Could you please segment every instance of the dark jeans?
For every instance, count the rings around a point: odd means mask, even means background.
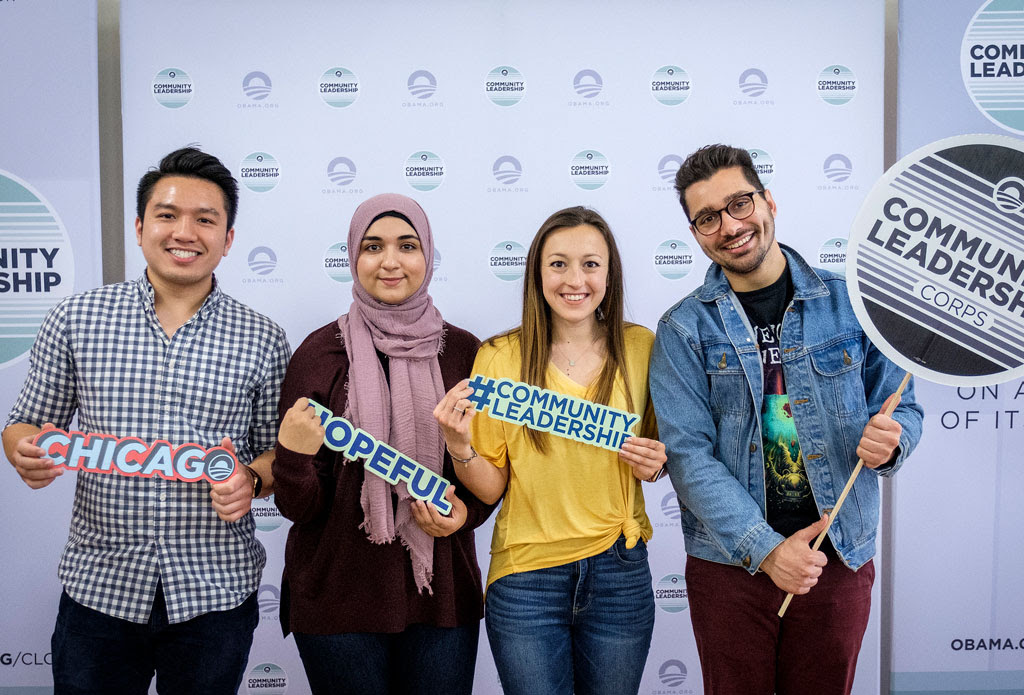
[[[294,633],[295,640],[313,695],[409,695],[415,693],[437,693],[447,695],[471,695],[479,635],[479,622],[469,626],[446,628],[419,624],[410,626],[400,633],[348,633],[325,635]]]
[[[170,695],[229,695],[237,692],[243,676],[258,619],[258,607],[255,593],[235,609],[208,613],[182,623],[169,625],[163,593],[158,589],[149,623],[139,624],[109,616],[74,602],[65,592],[61,596],[55,630],[52,638],[54,695],[108,695],[112,693],[146,695],[155,671],[157,692]]]
[[[505,695],[626,695],[638,693],[652,638],[655,606],[646,545],[641,539],[632,549],[625,548],[625,538],[620,537],[610,549],[590,558],[554,567],[506,575],[490,584],[486,598],[486,623],[489,641]]]
[[[872,560],[855,572],[847,568],[832,551],[817,584],[807,594],[794,597],[782,620],[776,615],[785,595],[764,572],[751,576],[744,568],[709,562],[688,555],[685,573],[692,622],[703,674],[705,695],[838,695],[851,692],[860,647],[869,617],[874,568]]]

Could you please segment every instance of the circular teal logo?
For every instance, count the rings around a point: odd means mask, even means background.
[[[161,71],[154,77],[152,85],[154,97],[159,104],[167,108],[180,108],[189,103],[193,94],[193,82],[187,73],[179,68],[168,68]]]
[[[819,75],[817,83],[817,92],[819,97],[828,104],[835,105],[845,104],[852,100],[856,94],[858,85],[856,77],[850,69],[841,65],[830,65],[823,69]]]
[[[257,531],[268,532],[273,531],[281,527],[283,523],[283,517],[274,500],[274,494],[266,498],[256,499],[252,500],[251,509]]]
[[[969,24],[963,38],[960,59],[962,78],[966,89],[975,105],[990,121],[1007,130],[1024,135],[1024,0],[991,0],[982,5]]]
[[[510,66],[498,66],[488,73],[485,83],[485,93],[492,102],[500,106],[512,106],[520,102],[525,94],[525,81],[522,74],[515,68]]]
[[[427,151],[418,151],[409,156],[405,164],[404,174],[407,182],[413,188],[418,191],[430,191],[440,187],[443,182],[445,174],[445,168],[444,161],[435,153]]]
[[[652,95],[659,103],[669,106],[675,106],[684,103],[690,94],[691,86],[690,77],[683,68],[673,65],[667,65],[658,69],[652,77],[650,87]]]
[[[773,179],[775,174],[775,163],[773,157],[765,151],[760,149],[749,149],[754,168],[760,179],[763,187],[767,187]]]
[[[837,237],[829,239],[823,243],[819,250],[818,264],[838,272],[844,272],[846,263],[848,240],[844,238]]]
[[[0,170],[0,281],[0,368],[5,367],[26,355],[30,349],[45,315],[61,299],[71,294],[74,286],[74,260],[72,247],[66,230],[57,212],[30,184],[11,173]]]
[[[661,243],[657,248],[654,255],[654,266],[657,272],[666,279],[675,280],[686,277],[692,269],[694,259],[689,247],[683,240],[671,239]]]
[[[246,677],[247,692],[253,695],[285,695],[288,685],[288,677],[283,668],[273,663],[261,663],[251,668]]]
[[[576,154],[570,163],[570,175],[573,182],[580,188],[584,190],[595,190],[601,188],[606,182],[610,173],[610,166],[606,157],[601,153],[595,150],[585,150]]]
[[[347,283],[352,281],[347,241],[333,244],[325,251],[324,258],[324,269],[326,273],[331,279],[341,283]]]
[[[492,273],[499,279],[506,281],[513,281],[521,279],[524,275],[526,262],[526,249],[516,241],[502,241],[492,249],[489,260],[489,266]]]
[[[668,613],[680,613],[688,608],[687,592],[683,574],[668,574],[655,584],[655,601],[657,606]]]
[[[332,107],[341,108],[349,106],[357,99],[360,87],[358,78],[353,72],[343,67],[333,67],[324,72],[320,79],[319,86],[319,93],[324,102]]]
[[[265,152],[254,152],[244,158],[240,167],[240,179],[247,188],[255,192],[262,193],[270,191],[277,185],[280,175],[280,168],[276,159],[271,155]]]

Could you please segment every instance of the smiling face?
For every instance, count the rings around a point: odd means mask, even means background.
[[[357,278],[361,286],[375,299],[388,304],[399,304],[417,291],[423,283],[426,272],[426,262],[420,240],[414,228],[401,218],[385,215],[369,226],[360,243],[360,250],[356,265]]]
[[[748,291],[769,285],[780,276],[785,266],[785,259],[775,239],[774,219],[777,209],[770,192],[766,190],[752,198],[755,208],[751,215],[742,220],[736,220],[725,212],[720,213],[722,218],[720,229],[710,236],[701,235],[691,228],[698,243],[709,258],[722,267],[734,290]],[[693,219],[707,212],[724,208],[734,199],[755,189],[746,179],[741,168],[737,166],[719,170],[708,179],[693,183],[684,191],[687,207]]]
[[[175,292],[208,291],[212,286],[212,274],[222,258],[226,256],[233,241],[234,229],[226,229],[227,217],[223,193],[217,185],[204,179],[178,176],[166,176],[155,184],[145,208],[144,219],[136,218],[137,241],[147,262],[147,275],[157,292]]]
[[[596,321],[595,312],[605,296],[607,288],[609,251],[608,246],[600,232],[590,225],[582,225],[552,231],[545,240],[540,253],[542,290],[544,297],[552,312],[552,322],[567,325]]]

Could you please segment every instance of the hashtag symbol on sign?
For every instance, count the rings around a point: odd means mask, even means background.
[[[479,413],[486,408],[490,406],[491,400],[491,394],[495,391],[494,380],[480,375],[475,375],[468,384],[473,389],[473,393],[467,398]]]

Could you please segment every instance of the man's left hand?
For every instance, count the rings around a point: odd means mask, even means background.
[[[212,506],[222,520],[229,522],[233,522],[243,517],[249,512],[251,507],[254,478],[248,466],[240,465],[238,471],[224,482],[212,484],[211,491]],[[235,454],[235,449],[230,439],[225,436],[220,445]]]
[[[874,469],[889,462],[899,444],[902,429],[901,424],[888,415],[884,414],[891,401],[896,398],[893,408],[899,405],[899,398],[893,393],[886,401],[880,412],[872,417],[865,427],[856,451],[866,467]]]

